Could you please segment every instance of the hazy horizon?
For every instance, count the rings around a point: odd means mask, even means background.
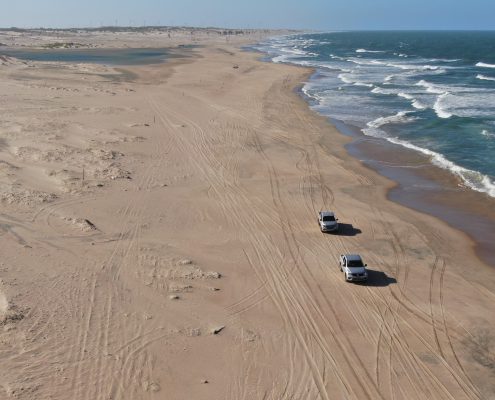
[[[249,27],[217,26],[212,25],[210,26],[206,25],[202,26],[194,25],[127,25],[123,24],[121,25],[106,25],[84,26],[69,26],[65,27],[49,26],[0,26],[0,30],[11,30],[11,29],[28,31],[41,29],[46,30],[87,30],[110,29],[123,29],[127,28],[134,29],[172,28],[199,29],[244,30],[268,30],[293,31],[313,33],[349,32],[412,32],[416,31],[421,32],[435,31],[442,32],[495,32],[495,28],[483,29],[451,29],[447,28],[443,29],[424,28],[412,29],[396,29],[398,28],[382,29],[378,28],[374,29],[317,29],[295,28],[286,27],[286,28]]]
[[[427,0],[405,1],[377,0],[372,3],[362,0],[309,0],[303,3],[296,0],[255,0],[233,4],[226,0],[212,0],[206,4],[195,0],[183,0],[180,4],[167,0],[143,0],[138,4],[129,0],[100,2],[96,0],[78,1],[48,0],[41,2],[33,0],[25,0],[14,3],[0,0],[0,6],[9,11],[0,15],[0,27],[5,28],[15,27],[20,28],[93,28],[105,26],[135,27],[148,26],[170,26],[211,27],[241,29],[288,29],[325,31],[332,30],[495,30],[495,22],[492,17],[495,13],[495,3],[490,0],[474,0],[469,3],[458,1],[438,0],[434,2]]]

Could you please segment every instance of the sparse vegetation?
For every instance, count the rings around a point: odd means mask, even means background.
[[[56,43],[52,43],[46,44],[42,46],[43,48],[52,49],[60,49],[60,48],[64,49],[68,49],[84,47],[88,47],[89,46],[80,43],[68,42],[54,42]]]
[[[139,26],[135,27],[125,26],[100,26],[102,27],[86,28],[69,28],[65,29],[49,28],[42,28],[26,29],[13,27],[9,28],[0,28],[0,32],[35,33],[45,32],[46,33],[86,33],[90,32],[94,33],[99,32],[138,32],[142,33],[163,32],[191,32],[191,33],[203,31],[210,33],[221,35],[237,35],[250,34],[256,32],[263,32],[267,33],[271,30],[255,29],[237,29],[210,27],[204,28],[181,26]],[[289,30],[286,32],[298,32],[295,30]]]

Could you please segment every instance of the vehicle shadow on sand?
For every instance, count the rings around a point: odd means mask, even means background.
[[[387,274],[382,271],[378,271],[371,269],[367,268],[368,276],[367,281],[359,283],[365,286],[380,287],[384,287],[389,285],[397,283],[396,279],[392,277],[387,276]]]
[[[336,235],[345,236],[355,236],[362,233],[361,229],[356,228],[351,224],[343,223],[339,223],[338,230],[334,232],[328,232],[328,233]]]

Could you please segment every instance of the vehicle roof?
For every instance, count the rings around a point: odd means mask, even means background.
[[[344,255],[348,261],[357,261],[362,260],[360,255],[354,254],[346,254]]]
[[[320,211],[321,216],[334,216],[334,212],[328,211]]]

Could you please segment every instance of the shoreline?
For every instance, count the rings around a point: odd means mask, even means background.
[[[467,235],[473,242],[476,256],[488,265],[495,267],[495,211],[495,200],[485,193],[478,192],[466,186],[451,172],[434,165],[427,157],[417,152],[389,142],[384,139],[370,137],[358,132],[359,128],[350,128],[342,122],[331,121],[343,135],[347,127],[348,134],[355,140],[347,146],[350,155],[357,158],[376,172],[394,181],[395,185],[388,190],[387,196],[390,200],[431,216],[438,218]]]
[[[353,142],[346,145],[349,155],[357,159],[377,173],[395,182],[387,191],[387,198],[392,201],[428,215],[438,218],[466,235],[471,240],[475,255],[487,265],[495,268],[495,200],[486,193],[480,192],[468,187],[453,173],[433,164],[427,156],[418,152],[390,142],[385,139],[368,136],[362,133],[362,129],[321,114],[311,108],[311,100],[303,93],[304,81],[295,89],[298,95],[307,103],[309,108],[318,115],[328,119],[328,123],[335,127],[341,134],[352,138]],[[302,68],[309,68],[294,63],[286,62],[284,63]],[[309,67],[313,72],[308,75],[308,81],[315,72],[317,68]],[[265,57],[261,61],[273,63],[269,57]],[[429,164],[425,169],[424,163]],[[403,155],[403,159],[396,154]],[[455,199],[450,198],[454,195]]]
[[[495,216],[494,212],[495,200],[484,193],[480,193],[462,185],[459,179],[449,172],[433,165],[423,168],[415,168],[415,163],[430,162],[427,158],[413,151],[408,154],[409,162],[398,167],[393,165],[396,161],[396,154],[407,154],[408,152],[398,146],[390,146],[387,156],[383,158],[367,160],[364,162],[378,172],[394,180],[398,184],[389,190],[387,197],[394,201],[416,210],[433,216],[447,223],[455,229],[462,231],[472,240],[476,256],[488,265],[495,267]],[[373,149],[375,144],[368,145],[364,139],[363,143],[354,143],[351,152],[366,157],[374,153],[378,149]]]

